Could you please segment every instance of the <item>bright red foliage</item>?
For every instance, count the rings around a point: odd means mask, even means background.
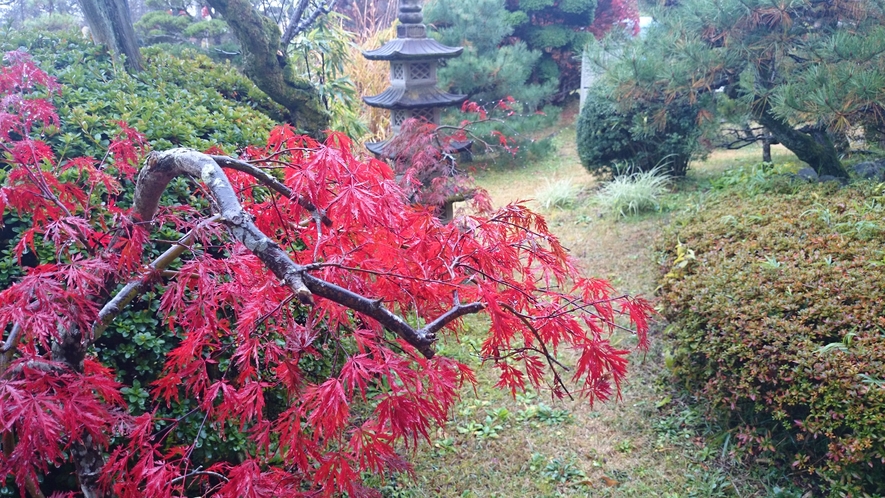
[[[89,159],[58,159],[45,143],[30,137],[36,124],[47,126],[58,122],[47,101],[29,96],[35,85],[55,91],[55,83],[18,55],[0,74],[5,134],[0,135],[7,177],[0,191],[0,207],[28,215],[31,225],[22,235],[17,254],[33,251],[39,236],[56,246],[56,263],[37,266],[0,295],[0,433],[3,437],[0,479],[12,477],[22,490],[51,464],[74,460],[73,445],[91,445],[109,453],[99,482],[121,497],[180,496],[190,491],[217,496],[244,497],[370,494],[360,483],[360,472],[408,468],[396,451],[397,445],[413,447],[446,421],[463,385],[475,381],[469,367],[441,355],[429,359],[370,317],[323,298],[305,308],[250,250],[194,209],[164,209],[158,218],[216,249],[187,255],[174,277],[160,277],[146,258],[149,231],[115,203],[123,198],[119,178],[131,179],[143,140],[124,124],[106,166]],[[626,373],[626,350],[613,348],[606,337],[616,328],[616,315],[627,315],[645,348],[649,304],[614,294],[606,281],[582,278],[542,217],[516,203],[486,216],[465,216],[443,225],[429,210],[411,205],[387,163],[354,157],[348,137],[334,133],[322,144],[281,126],[272,132],[267,145],[246,150],[255,164],[282,167],[279,178],[294,194],[291,199],[274,193],[245,172],[229,171],[230,181],[255,223],[313,276],[370,299],[413,322],[429,323],[457,306],[473,304],[488,315],[491,325],[481,355],[501,370],[499,386],[515,392],[548,384],[557,397],[565,393],[554,356],[569,349],[577,360],[572,379],[588,400],[611,398]],[[50,353],[55,344],[72,340],[91,344],[101,308],[117,284],[127,281],[164,288],[160,310],[170,328],[182,327],[180,341],[169,354],[161,377],[152,388],[157,405],[185,397],[194,399],[209,431],[231,425],[248,434],[251,443],[241,464],[221,462],[205,469],[192,468],[190,447],[167,446],[152,415],[128,416],[113,375],[90,357],[82,363]],[[304,370],[302,360],[319,355],[314,343],[322,333],[338,340],[330,376],[312,380]],[[286,394],[283,411],[266,409],[270,392]],[[221,360],[229,360],[220,375],[212,373]],[[81,173],[73,176],[59,174],[70,167]],[[21,114],[24,106],[42,111]],[[458,319],[445,328],[457,331]]]

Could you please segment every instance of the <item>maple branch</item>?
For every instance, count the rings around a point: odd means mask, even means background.
[[[554,386],[559,385],[569,397],[571,401],[574,399],[555,367],[555,364],[563,365],[549,352],[545,343],[537,330],[531,322],[530,318],[518,312],[507,303],[500,303],[501,307],[509,311],[519,318],[523,323],[532,333],[538,341],[542,350],[542,353],[548,363],[554,378]]]
[[[303,279],[305,284],[312,293],[318,296],[323,297],[374,319],[385,327],[398,335],[421,352],[428,359],[433,357],[435,353],[432,346],[436,339],[435,332],[447,323],[455,319],[460,315],[451,318],[446,322],[439,325],[432,331],[426,327],[417,330],[411,326],[400,317],[383,307],[380,300],[372,300],[349,290],[305,273]],[[438,319],[431,323],[437,323]]]
[[[438,279],[426,278],[412,275],[408,275],[387,271],[378,271],[357,267],[344,265],[339,263],[327,262],[316,262],[305,265],[305,269],[309,271],[322,268],[336,268],[352,272],[359,272],[377,276],[392,277],[402,279],[448,286],[456,288],[462,286],[457,283],[443,281]]]
[[[14,323],[9,335],[0,350],[0,371],[4,370],[11,362],[20,341],[21,341],[23,328],[19,323]],[[33,311],[39,308],[40,303],[36,301],[26,305],[26,311]],[[33,297],[33,291],[30,296]]]
[[[190,149],[178,148],[162,152],[153,152],[148,155],[145,165],[139,174],[134,194],[133,211],[143,221],[151,220],[157,209],[160,196],[171,180],[178,176],[199,177],[209,189],[219,209],[222,221],[234,237],[253,253],[279,278],[293,290],[302,304],[312,304],[311,293],[302,281],[303,267],[295,263],[281,247],[255,226],[250,215],[243,209],[229,180],[219,165],[211,156]]]
[[[223,475],[216,472],[200,470],[203,468],[199,466],[199,468],[185,475],[180,476],[175,478],[170,481],[170,484],[174,484],[180,481],[183,481],[187,478],[195,476],[210,476],[215,477],[225,482],[229,482],[229,479]]]
[[[196,227],[176,242],[148,266],[148,273],[130,281],[109,301],[103,306],[93,327],[91,341],[96,341],[110,324],[134,298],[143,293],[150,287],[153,281],[151,276],[164,270],[184,253],[194,241],[200,227],[219,221],[222,215],[215,215],[203,221]]]
[[[38,370],[47,373],[61,373],[65,371],[64,366],[63,368],[61,363],[38,359],[32,359],[14,365],[2,372],[0,372],[0,378],[10,378],[15,375],[20,374],[27,368],[34,370]]]
[[[479,302],[476,302],[465,305],[457,304],[452,308],[444,313],[421,329],[426,334],[434,334],[449,323],[465,315],[478,313],[486,308],[486,304]]]
[[[266,186],[276,191],[287,198],[295,200],[301,207],[311,213],[312,217],[328,227],[332,226],[332,220],[328,218],[324,210],[319,209],[308,199],[302,195],[296,194],[288,187],[264,170],[249,163],[226,156],[211,155],[210,157],[218,163],[221,167],[236,170],[251,175]]]
[[[313,295],[325,298],[374,319],[387,329],[395,333],[421,352],[428,359],[434,356],[433,344],[436,340],[436,332],[453,321],[464,315],[481,311],[486,306],[482,303],[458,304],[422,328],[416,329],[382,305],[380,300],[373,300],[349,290],[311,275],[307,272],[308,267],[295,263],[283,249],[255,226],[250,215],[244,211],[229,180],[214,157],[191,150],[179,148],[163,152],[153,152],[148,155],[146,162],[139,175],[135,190],[133,209],[136,216],[145,222],[151,220],[157,209],[160,196],[172,179],[184,175],[201,178],[209,189],[220,211],[221,219],[232,235],[261,260],[264,265],[292,290],[302,304],[313,304]],[[221,161],[227,164],[236,164],[239,169],[244,165],[263,173],[252,165],[228,158]]]
[[[19,323],[15,323],[9,335],[0,350],[1,355],[0,358],[0,370],[5,369],[5,366],[11,362],[12,357],[20,339],[22,328]]]

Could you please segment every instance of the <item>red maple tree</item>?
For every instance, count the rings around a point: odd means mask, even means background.
[[[104,160],[59,157],[39,136],[53,131],[59,120],[49,99],[60,87],[21,53],[12,53],[0,73],[0,163],[6,174],[0,192],[0,212],[13,212],[29,223],[14,248],[20,260],[41,241],[55,248],[51,260],[26,267],[23,275],[0,293],[0,484],[11,479],[24,495],[43,496],[39,478],[58,465],[72,463],[83,496],[157,497],[190,495],[243,497],[372,494],[361,485],[360,472],[407,468],[396,449],[401,445],[413,448],[446,420],[463,384],[475,382],[469,367],[434,353],[438,338],[456,333],[463,315],[485,312],[491,324],[480,353],[501,372],[498,385],[513,392],[547,386],[562,397],[569,379],[589,401],[613,397],[625,374],[628,352],[608,343],[620,315],[625,315],[645,348],[649,304],[614,292],[606,281],[583,278],[540,216],[516,203],[485,216],[466,216],[444,225],[429,210],[409,203],[387,163],[355,157],[348,137],[332,132],[323,144],[283,126],[273,130],[265,147],[250,147],[238,158],[180,149],[148,153],[136,178],[137,165],[146,152],[143,137],[123,123]],[[208,431],[232,426],[249,436],[242,459],[196,466],[190,457],[196,444],[170,444],[166,439],[175,421],[161,420],[152,413],[130,416],[115,375],[88,351],[132,299],[155,288],[162,290],[161,314],[179,337],[152,389],[154,407],[189,397]],[[176,176],[195,179],[195,193],[210,209],[161,205],[161,195]],[[304,360],[324,354],[315,345],[320,333],[335,338],[330,373],[317,380],[304,370]],[[150,235],[160,225],[174,226],[183,236],[177,241],[160,241]],[[575,366],[566,380],[557,353],[574,350]],[[268,409],[268,395],[280,392],[285,406]],[[165,250],[156,258],[148,249]]]

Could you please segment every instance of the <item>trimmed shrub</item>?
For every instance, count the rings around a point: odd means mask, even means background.
[[[677,221],[663,242],[665,261],[660,293],[664,317],[671,321],[670,335],[675,342],[674,373],[692,391],[710,403],[711,412],[733,427],[740,454],[766,458],[816,478],[815,496],[880,496],[885,494],[885,293],[885,195],[868,185],[838,190],[832,185],[796,187],[794,194],[761,193],[749,198],[728,190],[712,199],[703,211]]]
[[[283,116],[280,108],[230,65],[215,63],[205,56],[193,52],[185,59],[172,56],[155,48],[144,49],[146,71],[133,76],[116,67],[105,50],[83,39],[79,32],[21,32],[0,41],[2,52],[25,49],[41,67],[56,78],[65,87],[60,97],[54,98],[62,124],[61,132],[50,139],[50,145],[70,156],[100,156],[106,149],[109,136],[114,130],[118,121],[124,121],[145,135],[153,148],[160,149],[183,146],[204,150],[214,146],[243,146],[265,142],[274,120]]]
[[[671,104],[667,110],[667,119],[662,123],[657,122],[655,107],[634,102],[624,106],[618,104],[607,95],[604,88],[595,88],[588,93],[577,122],[577,150],[582,163],[592,174],[617,175],[627,173],[617,165],[628,163],[640,171],[648,171],[660,165],[666,165],[666,171],[672,176],[685,176],[689,161],[702,150],[698,141],[702,131],[696,123],[697,109],[688,104],[682,105]]]

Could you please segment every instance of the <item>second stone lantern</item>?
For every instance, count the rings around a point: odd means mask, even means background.
[[[459,56],[463,52],[463,47],[449,47],[427,37],[419,0],[400,0],[398,15],[397,37],[376,50],[364,51],[363,56],[368,60],[390,61],[390,86],[379,95],[362,97],[366,105],[390,110],[391,131],[395,135],[399,133],[401,125],[409,118],[421,119],[439,125],[441,108],[461,105],[468,96],[444,92],[437,87],[437,67],[440,60]],[[370,142],[365,145],[373,153],[384,157],[384,149],[389,140],[378,142]]]

